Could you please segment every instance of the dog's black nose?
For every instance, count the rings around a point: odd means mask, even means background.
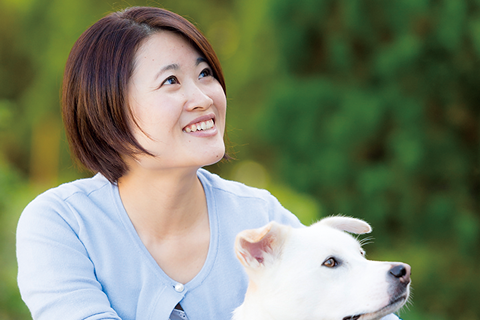
[[[392,267],[389,272],[391,275],[399,280],[403,283],[408,284],[410,281],[411,267],[407,264],[399,264]]]
[[[398,265],[394,267],[390,270],[390,272],[394,277],[399,278],[400,278],[406,275],[407,272],[405,267],[402,265]]]

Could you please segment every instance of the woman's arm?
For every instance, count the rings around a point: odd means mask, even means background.
[[[22,297],[30,310],[34,319],[44,320],[59,319],[114,319],[121,319],[111,307],[109,300],[95,276],[95,268],[78,236],[79,226],[67,221],[58,213],[64,210],[70,210],[65,203],[41,200],[37,199],[24,210],[18,224],[17,235],[18,283]]]

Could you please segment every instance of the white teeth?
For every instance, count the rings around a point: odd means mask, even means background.
[[[214,123],[213,119],[212,119],[205,122],[201,122],[196,124],[190,125],[192,126],[185,127],[184,132],[188,132],[186,133],[193,132],[203,130],[207,130],[212,128],[214,127]]]

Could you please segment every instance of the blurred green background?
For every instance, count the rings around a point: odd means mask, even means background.
[[[365,247],[371,259],[408,262],[413,268],[413,302],[399,314],[405,319],[468,320],[480,318],[480,0],[184,0],[146,1],[66,0],[0,0],[0,320],[29,319],[30,315],[20,298],[16,284],[15,231],[17,220],[24,206],[39,193],[60,183],[90,175],[72,164],[61,123],[59,99],[64,63],[74,42],[85,29],[108,12],[135,5],[153,5],[173,10],[194,22],[213,44],[223,65],[228,87],[228,132],[237,160],[208,168],[224,177],[268,189],[307,224],[324,216],[339,213],[364,219],[372,224],[374,241]]]

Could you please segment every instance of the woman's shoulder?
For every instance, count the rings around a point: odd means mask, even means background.
[[[63,200],[64,201],[73,196],[78,195],[88,196],[93,193],[103,189],[111,184],[105,177],[100,174],[94,176],[89,178],[84,178],[65,183],[58,186],[50,189],[37,196],[34,201],[40,200],[53,199]]]
[[[17,234],[25,236],[35,230],[36,233],[47,233],[51,230],[59,230],[63,228],[69,228],[78,233],[81,225],[87,221],[97,221],[98,223],[102,216],[107,216],[111,211],[113,205],[110,201],[106,201],[111,195],[111,183],[101,175],[97,175],[91,178],[81,179],[59,185],[40,194],[27,205],[22,212],[19,219],[17,229]]]
[[[111,184],[106,178],[98,174],[90,178],[85,178],[62,184],[46,191],[35,197],[24,209],[22,216],[28,215],[29,212],[33,212],[37,215],[41,212],[69,212],[72,206],[79,207],[87,204],[87,199],[91,199],[93,197],[100,199],[105,199],[108,188]]]
[[[217,203],[221,206],[228,208],[230,216],[235,215],[232,213],[238,211],[243,220],[247,219],[246,213],[258,222],[266,223],[270,221],[274,220],[280,223],[287,224],[293,226],[300,226],[301,224],[296,216],[282,206],[278,200],[267,190],[250,187],[242,183],[224,179],[215,174],[211,173],[204,169],[200,169],[198,175],[204,186],[211,188]],[[261,224],[256,227],[260,227]]]

